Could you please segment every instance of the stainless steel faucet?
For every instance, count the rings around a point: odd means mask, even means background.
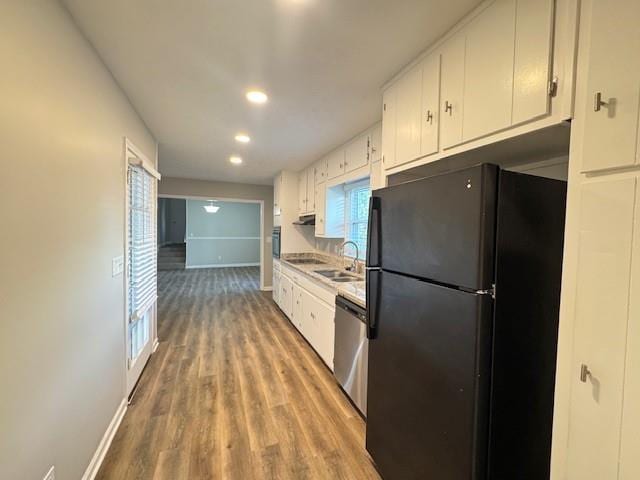
[[[342,243],[340,247],[343,267],[344,266],[345,252],[345,246],[349,244],[355,246],[356,254],[350,267],[345,267],[346,270],[358,273],[357,272],[357,262],[359,257],[359,253],[358,246],[355,242],[349,240]]]

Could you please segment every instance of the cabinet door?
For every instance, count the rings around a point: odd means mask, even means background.
[[[315,183],[316,185],[315,176],[315,168],[316,167],[312,166],[307,169],[307,199],[306,197],[307,213],[311,214],[315,212]]]
[[[569,433],[570,443],[568,457],[568,479],[592,480],[617,479],[625,363],[625,342],[627,335],[630,272],[635,191],[636,181],[633,177],[621,180],[599,180],[583,185],[579,220],[578,275],[575,304],[574,353]],[[579,379],[581,364],[587,365],[591,373],[582,383]]]
[[[372,190],[376,190],[385,186],[384,184],[382,168],[382,162],[379,160],[371,164],[370,179],[370,185]]]
[[[439,125],[440,85],[440,54],[433,54],[423,62],[422,73],[422,103],[421,120],[422,124],[421,129],[420,154],[424,156],[439,152]]]
[[[298,199],[298,210],[300,215],[307,213],[307,171],[303,169],[298,175],[298,183],[299,187],[298,192],[299,192]]]
[[[371,163],[379,161],[382,159],[382,122],[377,125],[371,130],[370,135],[370,149],[369,147],[370,155],[370,161]]]
[[[332,179],[336,178],[344,174],[344,167],[345,153],[343,149],[340,149],[331,153],[328,160],[328,171],[327,178]]]
[[[282,180],[282,174],[278,174],[274,180],[274,215],[280,215],[281,211],[280,202],[280,195]]]
[[[344,162],[345,172],[349,172],[365,166],[368,164],[368,159],[369,153],[368,149],[369,145],[369,138],[367,134],[361,135],[350,142],[345,149],[345,160]]]
[[[516,0],[496,0],[471,23],[466,32],[466,38],[463,129],[463,141],[471,140],[511,126],[512,109]]]
[[[440,119],[441,142],[444,149],[450,148],[462,142],[463,103],[465,56],[465,35],[461,32],[446,43],[441,53],[441,86]]]
[[[392,168],[396,162],[396,97],[397,86],[393,85],[383,93],[382,137],[382,160],[386,169]]]
[[[315,175],[315,179],[316,185],[326,181],[327,179],[327,159],[328,158],[324,157],[317,162],[315,168],[316,168]]]
[[[323,302],[314,298],[312,313],[312,319],[314,327],[314,347],[329,368],[333,371],[334,367],[333,363],[334,355],[335,327],[335,310],[327,305]]]
[[[422,124],[421,111],[422,87],[422,67],[418,66],[404,75],[397,83],[396,112],[396,142],[395,165],[401,165],[417,158],[420,154],[421,128]]]
[[[640,235],[637,231],[640,227],[640,196],[638,191],[636,195],[634,234],[633,242],[630,303],[626,350],[623,408],[619,480],[636,480],[640,478],[640,436],[637,429],[640,424]]]
[[[316,212],[315,235],[320,237],[325,235],[325,223],[326,201],[326,183],[322,183],[316,186]]]
[[[297,284],[293,283],[292,286],[292,315],[291,319],[293,323],[300,332],[303,332],[304,315],[303,310],[303,294],[304,290],[300,288]]]
[[[586,109],[583,157],[583,167],[585,171],[631,166],[638,164],[638,134],[640,95],[640,28],[638,22],[640,18],[640,2],[633,0],[587,0],[582,4],[589,20],[587,36],[589,36],[587,98],[578,100],[586,102]],[[605,104],[596,105],[598,93]]]
[[[290,279],[282,274],[280,282],[280,306],[282,310],[289,319],[293,318],[292,317],[293,309],[293,302],[292,283]]]
[[[513,106],[512,124],[518,124],[548,114],[550,109],[549,82],[551,78],[551,71],[554,0],[517,0],[515,39]]]
[[[273,284],[272,289],[273,287],[272,293],[274,302],[278,305],[280,305],[280,283],[281,275],[279,271],[273,270]]]

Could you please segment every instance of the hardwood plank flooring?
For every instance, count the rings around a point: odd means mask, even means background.
[[[137,391],[96,478],[113,480],[142,479],[166,480],[251,479],[311,479],[380,480],[364,447],[364,423],[337,385],[331,373],[272,301],[270,292],[259,291],[259,270],[253,267],[159,272],[158,324],[160,345],[143,374]]]

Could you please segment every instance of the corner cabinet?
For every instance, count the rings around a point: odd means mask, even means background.
[[[500,134],[500,140],[523,133],[523,125],[532,124],[531,130],[550,126],[549,122],[533,125],[534,121],[547,119],[551,114],[551,98],[558,93],[553,75],[554,55],[554,6],[560,2],[566,12],[568,0],[495,0],[486,2],[462,22],[442,41],[431,48],[422,58],[395,79],[383,93],[383,122],[382,147],[385,169],[395,173],[414,165],[407,165],[419,159],[424,163],[496,141],[491,137]],[[572,97],[574,46],[564,46],[572,66],[565,69],[567,87],[561,93],[568,97]],[[557,123],[570,118],[572,113],[567,111],[564,102],[553,120]],[[569,24],[563,16],[562,28]],[[564,31],[565,37],[572,37]]]

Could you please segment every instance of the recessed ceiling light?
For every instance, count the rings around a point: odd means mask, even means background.
[[[258,104],[263,104],[267,102],[268,98],[266,94],[264,92],[256,90],[254,90],[246,92],[246,97],[250,102]]]
[[[242,163],[242,158],[238,156],[231,156],[229,159],[229,161],[233,164],[238,165]]]
[[[249,143],[251,139],[250,138],[247,134],[242,133],[238,133],[235,137],[235,139],[237,142],[244,143]]]

